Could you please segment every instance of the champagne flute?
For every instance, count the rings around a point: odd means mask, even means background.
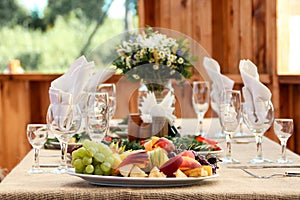
[[[240,91],[234,90],[225,90],[223,91],[222,91],[220,99],[219,114],[220,123],[223,130],[226,135],[226,154],[224,158],[222,159],[222,163],[228,164],[239,163],[239,161],[231,157],[231,140],[234,133],[240,123],[241,113],[241,98]]]
[[[278,159],[277,162],[283,164],[287,163],[291,163],[292,161],[286,158],[286,152],[287,140],[289,139],[293,132],[293,119],[275,119],[274,122],[274,131],[279,140],[280,140],[282,152],[281,150],[281,158]]]
[[[61,149],[61,160],[60,165],[57,169],[51,172],[58,174],[66,173],[68,169],[67,164],[67,154],[68,142],[73,135],[80,129],[81,125],[82,118],[80,109],[78,104],[68,103],[61,103],[57,104],[50,104],[48,109],[46,118],[47,122],[48,129],[56,136],[60,143]]]
[[[199,131],[195,134],[204,136],[205,134],[205,132],[203,130],[203,122],[204,116],[208,109],[209,105],[209,97],[210,93],[209,82],[203,81],[197,81],[193,82],[193,95],[192,97],[193,107],[197,115],[198,120],[199,124]]]
[[[255,158],[249,161],[250,163],[255,164],[267,163],[272,162],[272,161],[263,157],[262,148],[262,138],[265,132],[269,129],[273,122],[274,118],[274,109],[271,101],[267,101],[257,100],[259,101],[250,102],[245,102],[243,108],[243,116],[244,122],[250,131],[254,134],[256,141],[257,150],[257,154]]]
[[[92,92],[88,94],[87,104],[86,123],[86,128],[89,135],[92,140],[98,143],[102,141],[106,134],[108,130],[109,124],[109,106],[108,93],[104,92]]]
[[[31,169],[27,171],[27,173],[32,174],[37,174],[46,172],[44,170],[40,168],[39,161],[39,153],[41,148],[42,148],[46,141],[48,137],[48,133],[47,126],[46,124],[28,124],[26,134],[27,134],[27,138],[29,142],[34,149],[34,164]]]

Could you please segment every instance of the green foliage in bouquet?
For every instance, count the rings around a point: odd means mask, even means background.
[[[142,80],[146,82],[154,82],[159,84],[163,84],[170,79],[181,80],[185,78],[190,78],[192,74],[190,69],[193,67],[192,63],[196,58],[190,56],[190,49],[188,48],[188,44],[185,39],[176,40],[158,32],[154,32],[152,28],[148,27],[143,33],[130,35],[128,41],[123,41],[123,43],[116,48],[119,56],[113,63],[117,69],[131,81],[138,81]]]

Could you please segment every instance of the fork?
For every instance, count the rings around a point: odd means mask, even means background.
[[[280,173],[275,173],[270,175],[260,176],[253,173],[245,169],[242,169],[243,171],[252,176],[256,178],[263,179],[268,179],[275,176],[279,176],[286,177],[284,176],[293,177],[300,177],[300,172],[285,172],[284,174]]]

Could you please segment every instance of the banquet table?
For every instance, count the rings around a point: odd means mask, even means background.
[[[251,166],[246,162],[254,157],[256,152],[255,147],[255,141],[253,137],[242,137],[233,139],[232,153],[234,157],[240,160],[242,164],[228,165],[220,163],[217,172],[219,176],[214,178],[201,181],[195,185],[187,186],[150,188],[138,187],[129,187],[125,184],[119,187],[99,186],[93,185],[83,179],[67,174],[53,174],[49,173],[41,174],[27,174],[26,172],[31,166],[33,162],[33,151],[30,151],[27,155],[6,177],[0,184],[0,199],[20,199],[24,200],[29,199],[173,199],[265,199],[300,199],[300,177],[284,177],[278,176],[267,179],[260,179],[252,177],[247,174],[238,167]],[[275,173],[283,173],[286,171],[300,171],[300,156],[290,151],[287,151],[287,157],[293,161],[293,165],[299,164],[299,166],[292,168],[281,167],[279,168],[267,168],[247,169],[252,172],[261,175],[269,175]],[[280,157],[280,146],[276,143],[264,137],[263,144],[263,150],[265,157],[274,160]],[[50,150],[42,149],[40,161],[41,164],[54,164],[59,162],[59,150]],[[205,130],[212,134],[218,129],[218,122],[211,119],[205,120]],[[179,122],[182,127],[182,131],[188,132],[195,128],[197,123],[192,120],[185,120],[186,123]],[[225,144],[224,139],[218,140],[223,149]],[[44,168],[48,171],[52,168]],[[275,165],[274,162],[269,165]]]

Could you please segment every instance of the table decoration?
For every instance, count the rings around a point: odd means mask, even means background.
[[[192,76],[191,68],[193,67],[192,63],[195,59],[195,57],[190,56],[190,50],[188,44],[185,39],[175,39],[166,35],[153,30],[151,27],[147,27],[142,33],[134,33],[129,35],[128,40],[124,41],[115,48],[119,55],[113,62],[113,65],[126,77],[131,81],[140,82],[141,86],[138,90],[139,94],[138,101],[138,106],[140,107],[144,97],[150,92],[154,94],[158,103],[162,102],[165,97],[170,91],[172,95],[174,95],[174,91],[171,80],[183,81],[183,80]]]
[[[269,129],[273,122],[274,118],[274,110],[273,105],[271,101],[271,93],[269,89],[263,84],[259,80],[259,76],[256,65],[249,60],[241,60],[239,67],[243,82],[245,86],[242,89],[243,94],[245,101],[243,105],[243,118],[246,125],[249,129],[255,136],[257,149],[257,154],[255,158],[249,161],[254,164],[259,164],[272,161],[263,157],[262,150],[262,137],[265,132]]]

